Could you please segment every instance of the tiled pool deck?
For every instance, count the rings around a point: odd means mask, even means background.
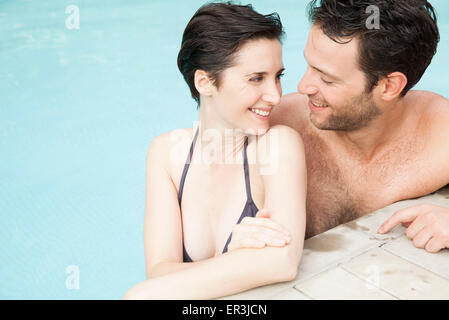
[[[427,203],[449,207],[449,186],[432,194],[418,199],[401,201],[353,221],[306,240],[302,259],[297,276],[293,281],[261,287],[221,299],[292,299],[296,300],[335,299],[449,299],[449,250],[445,249],[435,254],[416,248],[405,234],[405,228],[399,225],[386,235],[378,235],[377,231],[381,224],[397,210],[421,203]]]

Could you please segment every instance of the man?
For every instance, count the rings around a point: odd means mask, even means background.
[[[315,0],[310,3],[310,18],[313,23],[304,52],[308,67],[298,86],[298,93],[284,96],[280,106],[275,108],[271,116],[271,124],[285,124],[297,130],[302,136],[305,145],[308,167],[307,238],[401,200],[423,196],[435,191],[449,183],[449,100],[434,93],[410,90],[420,79],[435,54],[439,37],[434,10],[428,1],[420,0],[352,0],[322,0],[320,4]],[[378,232],[385,233],[401,223],[407,227],[407,235],[417,247],[433,252],[449,247],[449,209],[430,205],[421,205],[398,211],[384,223]],[[380,23],[377,27],[369,21],[376,9],[380,14]]]

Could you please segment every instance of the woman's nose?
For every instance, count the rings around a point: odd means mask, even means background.
[[[277,105],[280,103],[282,94],[282,89],[280,85],[281,84],[277,85],[270,85],[265,92],[263,96],[263,100],[268,103],[272,105]]]

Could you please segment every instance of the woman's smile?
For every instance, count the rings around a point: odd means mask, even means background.
[[[269,118],[270,112],[271,114],[271,109],[270,109],[250,108],[249,109],[256,118],[260,120],[268,120]]]

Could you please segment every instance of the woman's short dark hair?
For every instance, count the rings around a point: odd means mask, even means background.
[[[194,76],[196,70],[203,70],[208,73],[215,87],[220,88],[220,73],[227,68],[233,66],[235,54],[247,41],[263,38],[281,40],[284,33],[281,21],[277,13],[262,15],[256,12],[251,5],[238,5],[230,2],[222,3],[215,2],[203,5],[194,15],[189,22],[183,34],[182,43],[177,59],[178,67],[189,87],[192,96],[199,105],[199,92],[195,89]]]
[[[312,0],[308,6],[310,21],[319,26],[328,37],[339,43],[345,43],[349,39],[356,37],[360,40],[359,53],[359,66],[366,75],[367,79],[367,91],[370,92],[378,82],[382,78],[393,72],[402,72],[407,78],[408,82],[401,93],[402,97],[420,80],[436,52],[438,43],[440,38],[437,23],[436,11],[427,0],[321,0],[318,5],[318,0]],[[380,25],[368,29],[367,22],[374,14],[368,7],[375,6],[379,11]]]

